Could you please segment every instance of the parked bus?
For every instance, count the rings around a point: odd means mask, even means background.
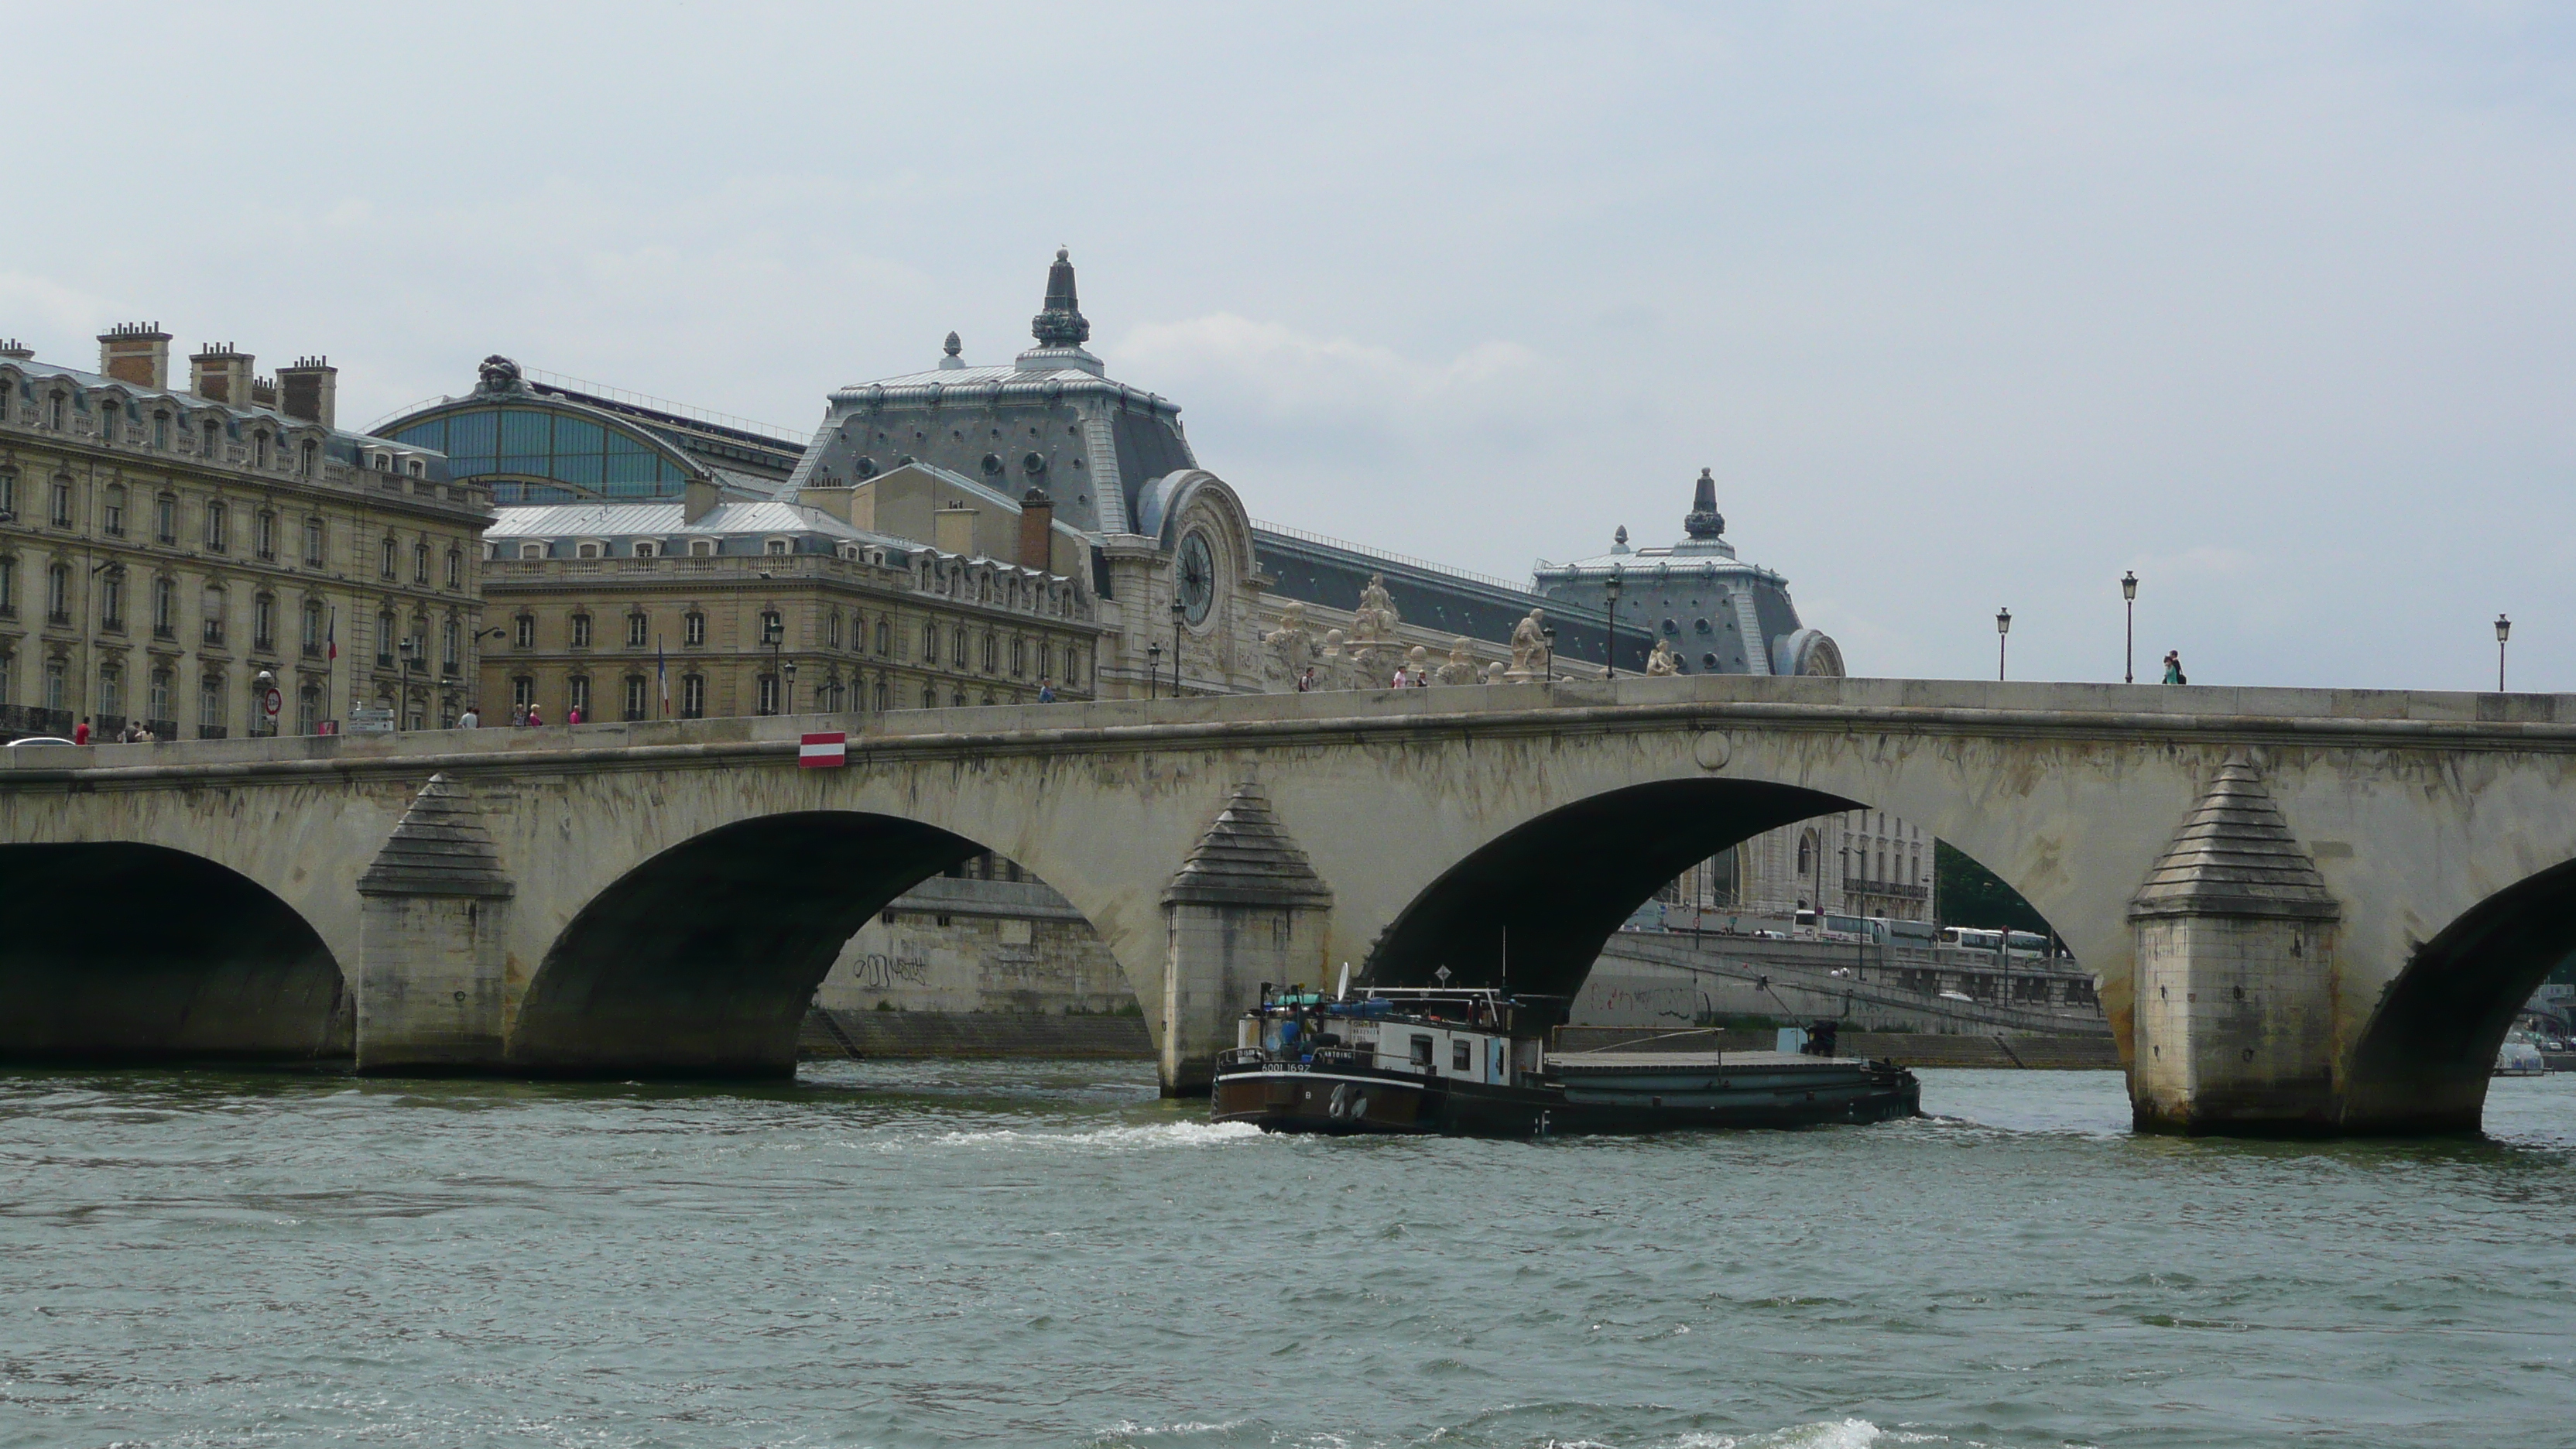
[[[2050,937],[2035,933],[1952,926],[1941,929],[1939,940],[1943,945],[1988,955],[2005,954],[2012,958],[2047,960],[2055,956]]]

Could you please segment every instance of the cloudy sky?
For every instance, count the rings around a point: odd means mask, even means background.
[[[1645,543],[1675,536],[1697,470],[1713,466],[1734,543],[1789,577],[1807,620],[1839,636],[1856,673],[1991,677],[1996,607],[2010,606],[2015,677],[2118,678],[2121,570],[2140,573],[2139,666],[2178,646],[2195,682],[2492,688],[2494,614],[2512,614],[2517,686],[2576,690],[2576,10],[2538,5],[1744,6],[757,5],[356,6],[11,8],[12,90],[0,333],[87,365],[106,323],[157,319],[187,348],[227,339],[271,362],[322,351],[341,366],[344,424],[466,386],[484,354],[806,431],[831,386],[925,366],[953,327],[976,363],[1025,347],[1051,249],[1068,244],[1112,375],[1178,399],[1197,451],[1263,518],[1503,575],[1599,550],[1620,523]]]

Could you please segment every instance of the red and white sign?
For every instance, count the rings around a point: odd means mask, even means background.
[[[273,686],[264,691],[261,700],[262,711],[266,718],[274,720],[280,716],[282,709],[282,692]]]
[[[798,760],[799,767],[808,768],[836,768],[845,766],[847,755],[846,735],[843,731],[802,734]]]

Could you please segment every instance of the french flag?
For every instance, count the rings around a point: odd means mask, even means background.
[[[845,732],[823,732],[802,734],[797,764],[803,768],[839,768],[846,764],[847,746]]]

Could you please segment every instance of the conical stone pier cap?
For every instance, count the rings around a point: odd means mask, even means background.
[[[412,801],[386,843],[360,879],[357,889],[366,894],[506,897],[515,889],[500,868],[497,852],[470,794],[443,772],[434,774]]]
[[[2130,917],[2201,916],[2279,917],[2318,920],[2338,920],[2341,911],[2307,851],[2292,833],[2252,762],[2240,756],[2222,763],[2200,803],[2182,826],[2131,902]]]

